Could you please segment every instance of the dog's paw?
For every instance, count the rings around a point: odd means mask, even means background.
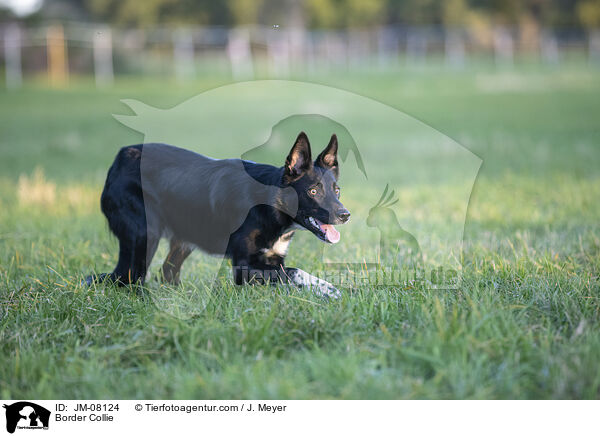
[[[342,295],[341,291],[336,288],[328,282],[323,281],[315,286],[318,290],[318,294],[324,297],[328,298],[339,299]]]
[[[96,275],[92,275],[88,276],[81,281],[80,284],[83,288],[85,286],[89,287],[93,285],[94,284],[99,284],[104,282],[107,278],[108,274],[104,273],[102,274]]]
[[[288,276],[293,284],[297,286],[311,289],[316,294],[323,297],[336,299],[341,297],[341,292],[328,282],[299,269],[291,269],[287,271]]]
[[[93,283],[96,282],[97,278],[96,276],[90,275],[80,281],[80,286],[84,287],[88,287],[92,286]]]

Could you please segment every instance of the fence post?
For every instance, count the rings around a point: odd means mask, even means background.
[[[269,72],[270,76],[280,78],[288,76],[290,71],[290,53],[289,34],[287,30],[275,30],[266,32],[267,40],[267,52],[269,60]]]
[[[109,27],[94,30],[93,41],[93,49],[94,69],[96,86],[100,87],[113,84],[114,79],[112,49],[112,33]]]
[[[307,35],[305,30],[300,26],[292,26],[288,32],[289,60],[289,68],[296,72],[302,72],[306,70],[307,62],[306,58],[307,48]]]
[[[194,44],[193,35],[189,29],[178,29],[173,33],[174,45],[174,59],[175,75],[178,80],[184,80],[194,76]]]
[[[455,68],[462,68],[465,64],[465,44],[460,30],[454,29],[447,29],[444,33],[445,62],[448,67]]]
[[[496,27],[493,32],[493,42],[496,65],[512,65],[514,57],[514,43],[513,36],[510,31],[510,30],[503,27]]]
[[[8,89],[14,89],[20,87],[22,83],[21,52],[21,31],[18,25],[12,22],[5,30],[4,37],[4,45],[6,69],[6,85]]]
[[[68,80],[68,64],[66,46],[64,35],[64,31],[62,25],[56,25],[48,28],[47,31],[47,35],[48,73],[51,85],[56,86],[64,85]]]
[[[384,69],[388,67],[392,64],[397,64],[399,53],[399,39],[397,29],[389,27],[383,27],[378,30],[377,35],[378,64],[380,69]]]
[[[560,59],[560,56],[557,38],[552,32],[548,31],[543,31],[541,35],[540,44],[540,49],[543,61],[549,64],[555,65],[559,63]]]
[[[407,30],[406,43],[406,62],[409,64],[415,65],[424,63],[426,60],[428,40],[427,35],[423,29],[411,27]]]
[[[355,68],[360,67],[370,68],[374,60],[371,56],[370,43],[371,34],[367,31],[363,30],[357,30],[348,34],[348,41],[349,63],[350,66]]]
[[[589,58],[590,62],[596,63],[600,63],[600,30],[592,30],[589,35],[588,50],[589,48]]]
[[[233,29],[229,31],[227,50],[228,56],[230,60],[232,69],[232,73],[234,80],[244,80],[253,78],[254,73],[249,36],[247,29]]]

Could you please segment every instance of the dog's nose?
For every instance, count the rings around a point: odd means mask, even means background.
[[[344,209],[340,209],[337,214],[339,218],[343,223],[347,222],[350,218],[350,214],[351,215],[348,210]]]

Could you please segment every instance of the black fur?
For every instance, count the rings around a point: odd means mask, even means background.
[[[162,267],[162,276],[169,282],[177,282],[181,265],[196,246],[209,253],[224,255],[232,260],[234,283],[290,283],[319,286],[324,294],[338,293],[333,286],[297,269],[285,267],[286,248],[296,228],[308,229],[325,242],[329,242],[326,224],[342,224],[351,216],[339,200],[337,149],[337,137],[333,135],[328,145],[313,163],[308,137],[302,131],[295,142],[282,168],[236,159],[215,160],[186,150],[163,144],[147,144],[124,147],[118,153],[109,171],[101,199],[101,208],[108,221],[111,230],[119,240],[119,259],[113,273],[87,277],[87,283],[108,279],[120,284],[143,282],[161,236],[170,238],[170,251]]]

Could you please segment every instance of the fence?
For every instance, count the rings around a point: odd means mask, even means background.
[[[28,28],[12,23],[0,27],[0,34],[6,85],[9,89],[19,87],[27,75],[45,74],[53,86],[62,86],[68,82],[70,74],[94,75],[97,86],[108,86],[113,83],[115,75],[134,74],[172,75],[179,80],[188,80],[205,73],[231,74],[235,80],[250,79],[257,76],[285,77],[335,69],[376,70],[424,65],[432,59],[440,60],[446,68],[464,69],[474,58],[487,58],[499,66],[510,67],[521,55],[548,64],[559,64],[570,53],[580,53],[592,62],[600,62],[600,30],[587,33],[579,31],[553,31],[541,29],[524,33],[521,29],[497,27],[476,32],[465,29],[447,29],[431,27],[389,27],[365,30],[325,31],[256,26],[230,29],[221,27],[137,29],[133,30],[113,29],[105,25],[73,23]]]

